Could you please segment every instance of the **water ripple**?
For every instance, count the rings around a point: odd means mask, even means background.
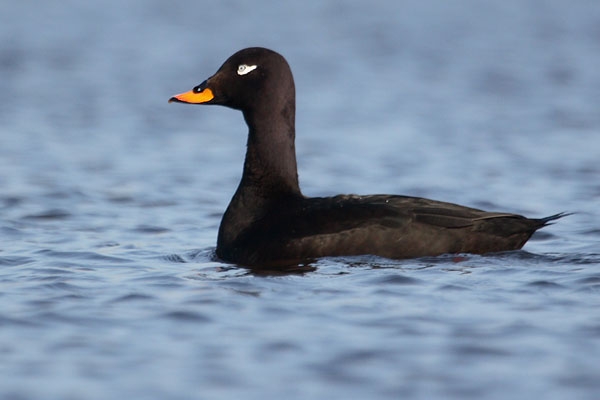
[[[34,259],[29,257],[15,256],[0,256],[0,265],[5,266],[19,266],[27,264],[34,262]]]
[[[208,323],[212,319],[200,313],[192,311],[186,310],[178,310],[176,311],[172,311],[165,314],[164,313],[164,317],[180,322],[195,322]]]
[[[23,220],[38,220],[43,221],[62,220],[72,217],[71,213],[65,210],[57,209],[50,209],[41,212],[32,214],[28,214],[22,217]]]
[[[96,262],[106,262],[110,263],[119,264],[130,262],[130,260],[125,258],[106,255],[94,252],[86,251],[59,251],[48,249],[40,250],[36,252],[40,257],[49,258],[55,258],[69,260],[84,260]]]

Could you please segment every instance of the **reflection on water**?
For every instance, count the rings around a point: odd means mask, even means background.
[[[0,89],[6,100],[0,103],[0,397],[9,399],[204,398],[358,398],[597,399],[600,388],[599,268],[600,122],[597,106],[600,95],[600,6],[552,1],[534,5],[509,1],[494,4],[317,2],[269,5],[234,2],[210,5],[194,2],[131,1],[126,4],[110,0],[98,4],[69,1],[57,4],[21,2],[5,6],[0,16]],[[220,217],[237,185],[241,171],[246,129],[240,113],[215,107],[174,107],[167,104],[169,96],[202,82],[234,51],[253,44],[271,47],[286,55],[294,72],[298,94],[297,143],[301,185],[307,196],[346,193],[403,193],[541,217],[562,211],[577,212],[536,235],[522,251],[483,256],[451,256],[397,261],[368,256],[323,259],[286,273],[243,269],[217,261],[213,254]]]

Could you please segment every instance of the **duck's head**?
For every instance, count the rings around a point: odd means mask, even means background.
[[[254,47],[241,50],[230,56],[214,75],[195,87],[190,91],[173,96],[169,101],[193,104],[217,104],[245,111],[251,111],[261,107],[278,108],[277,104],[284,105],[295,98],[294,81],[288,63],[280,54],[266,48]]]

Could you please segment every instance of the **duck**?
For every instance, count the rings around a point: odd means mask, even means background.
[[[241,181],[221,219],[215,254],[223,261],[249,267],[283,267],[306,264],[323,257],[371,255],[394,259],[404,259],[453,254],[480,254],[520,250],[535,231],[566,215],[561,213],[537,219],[506,212],[492,212],[445,202],[403,195],[338,195],[330,197],[306,197],[301,191],[298,178],[295,144],[295,84],[289,64],[281,54],[267,48],[253,47],[243,49],[230,56],[214,74],[191,90],[171,97],[168,102],[223,106],[241,111],[248,127],[247,146]]]

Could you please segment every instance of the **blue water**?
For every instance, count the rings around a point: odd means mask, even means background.
[[[0,398],[5,399],[478,399],[599,399],[600,393],[600,2],[443,1],[221,2],[138,0],[35,2],[28,0],[3,4],[0,19]],[[521,251],[485,256],[453,256],[397,261],[366,256],[319,260],[304,274],[262,274],[220,262],[213,257],[218,222],[240,179],[246,130],[240,113],[227,109],[166,104],[172,94],[188,90],[212,74],[231,53],[251,45],[270,47],[285,55],[295,74],[298,97],[297,144],[300,180],[304,193],[311,196],[344,193],[402,193],[540,217],[563,211],[577,212],[538,233]]]

